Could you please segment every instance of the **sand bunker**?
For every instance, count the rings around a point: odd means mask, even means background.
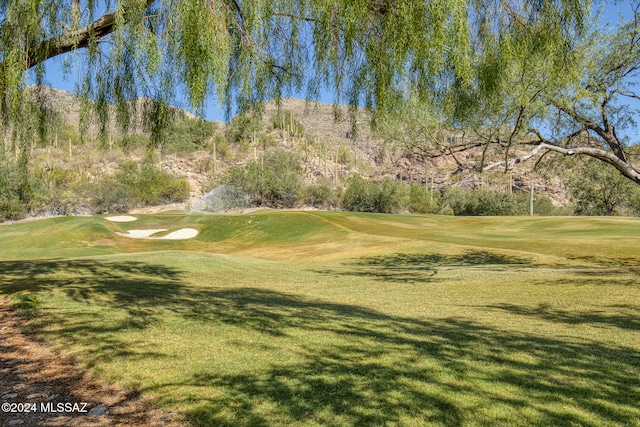
[[[130,230],[126,233],[116,232],[116,234],[126,237],[137,238],[145,238],[159,232],[165,231],[168,229],[151,229],[149,230]]]
[[[131,222],[137,220],[137,218],[133,216],[125,215],[121,215],[123,216],[115,216],[105,217],[105,219],[114,222]]]
[[[164,236],[154,237],[153,234],[168,230],[166,229],[159,229],[137,230],[130,230],[126,233],[115,232],[119,235],[125,237],[143,239],[155,239],[174,240],[189,239],[194,237],[198,234],[198,230],[191,228],[184,228],[172,232]]]
[[[194,238],[198,234],[198,230],[191,228],[183,228],[170,233],[160,238],[164,239],[175,240]]]
[[[169,230],[167,229],[150,229],[128,230],[126,233],[122,232],[114,232],[118,235],[129,238],[148,239],[157,239],[174,240],[189,239],[198,235],[198,230],[191,228],[184,228],[171,232],[164,236],[153,236],[154,234]],[[136,217],[128,215],[122,215],[120,216],[113,216],[105,217],[105,219],[114,222],[131,222],[137,220]]]

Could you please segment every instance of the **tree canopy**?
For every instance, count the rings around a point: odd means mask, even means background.
[[[629,180],[640,185],[640,169],[637,156],[629,153],[629,146],[640,141],[626,139],[621,130],[636,128],[634,119],[640,112],[637,88],[640,69],[640,2],[632,1],[628,16],[617,24],[599,27],[596,13],[592,14],[590,25],[566,33],[565,46],[548,46],[560,50],[556,55],[549,55],[545,49],[536,49],[535,36],[532,47],[509,57],[499,49],[492,53],[478,57],[475,69],[477,74],[471,85],[454,87],[450,94],[452,101],[451,108],[434,108],[433,103],[425,105],[413,96],[408,97],[407,108],[399,108],[397,114],[413,147],[427,155],[454,154],[480,146],[486,152],[490,147],[503,151],[503,160],[489,163],[484,160],[476,168],[484,171],[501,166],[508,170],[529,159],[542,159],[546,154],[553,153],[568,156],[582,155],[591,157],[612,167]],[[535,33],[536,23],[527,26],[527,31]],[[442,134],[457,135],[448,141]]]
[[[639,141],[626,141],[619,135],[620,129],[635,127],[634,117],[640,112],[634,100],[640,100],[636,90],[640,69],[640,5],[636,1],[629,19],[609,28],[603,29],[595,27],[581,35],[572,36],[569,65],[564,74],[540,73],[526,73],[523,67],[515,67],[514,74],[517,78],[509,80],[509,86],[503,89],[498,114],[493,115],[494,119],[511,127],[511,136],[505,140],[498,137],[485,135],[485,143],[506,146],[507,154],[504,163],[509,167],[523,160],[550,152],[571,156],[576,155],[586,155],[610,165],[636,184],[640,184],[640,170],[636,159],[628,154],[628,145]],[[531,151],[524,156],[508,158],[508,147],[517,138],[520,144],[530,147]]]
[[[640,184],[640,173],[626,154],[626,146],[615,131],[630,117],[621,98],[639,99],[633,87],[640,65],[637,0],[631,19],[609,32],[596,28],[590,0],[192,0],[66,0],[60,1],[0,0],[0,115],[5,125],[22,124],[29,119],[27,82],[45,83],[44,65],[47,60],[65,53],[65,70],[81,69],[83,78],[77,90],[91,103],[103,125],[107,122],[108,104],[117,104],[117,120],[125,129],[137,104],[128,102],[141,96],[152,99],[148,116],[150,129],[157,132],[167,120],[167,106],[184,92],[191,107],[200,112],[211,97],[227,106],[245,107],[267,99],[277,99],[290,91],[304,91],[312,100],[325,90],[333,91],[336,101],[370,108],[380,113],[403,111],[408,104],[428,113],[425,123],[446,123],[453,127],[475,127],[476,137],[443,147],[449,154],[475,146],[497,145],[505,150],[504,161],[498,163],[508,168],[521,161],[551,151],[566,155],[584,154],[609,164],[630,179]],[[530,147],[528,155],[513,156],[512,145]],[[496,167],[496,163],[479,165],[481,169]]]
[[[179,89],[184,90],[192,107],[199,110],[211,94],[229,106],[280,97],[288,89],[305,90],[312,99],[326,88],[336,93],[336,101],[382,109],[388,108],[405,96],[409,87],[425,99],[451,102],[452,89],[493,91],[504,77],[501,65],[505,59],[530,54],[544,55],[556,70],[562,67],[571,35],[582,28],[585,17],[589,15],[589,2],[585,0],[402,0],[222,0],[74,0],[54,1],[0,1],[0,89],[3,116],[19,120],[19,100],[25,89],[27,70],[31,70],[38,84],[44,81],[44,61],[70,51],[78,52],[67,58],[67,70],[79,67],[84,73],[79,92],[96,101],[99,107],[108,102],[119,103],[121,122],[129,116],[125,102],[143,95],[161,101],[171,101]]]

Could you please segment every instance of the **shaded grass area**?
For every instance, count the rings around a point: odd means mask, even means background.
[[[536,306],[527,306],[508,304],[501,304],[497,305],[489,306],[485,308],[503,311],[532,318],[538,318],[553,322],[577,325],[579,324],[608,326],[635,331],[640,331],[640,307],[630,304],[620,304],[608,306],[604,306],[599,309],[594,309],[578,312],[555,308],[547,304],[540,304]]]
[[[178,252],[157,252],[76,259],[0,261],[0,293],[7,295],[37,294],[43,303],[32,327],[60,348],[104,376],[152,396],[172,410],[183,411],[195,426],[344,425],[524,426],[535,425],[627,426],[640,424],[640,358],[637,268],[633,263],[587,259],[586,264],[549,267],[536,262],[531,255],[515,255],[493,250],[452,250],[447,253],[428,251],[367,255],[319,268],[315,265],[296,265],[231,256]]]
[[[367,277],[377,280],[387,282],[414,283],[426,283],[438,280],[438,271],[442,269],[481,266],[493,266],[493,273],[502,266],[529,265],[531,260],[521,257],[500,254],[483,251],[475,250],[453,255],[449,255],[437,253],[401,253],[364,257],[360,258],[341,271],[335,269],[319,270],[326,274],[335,274],[359,277]]]

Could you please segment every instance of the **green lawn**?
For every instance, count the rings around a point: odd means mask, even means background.
[[[619,218],[473,218],[304,212],[267,212],[248,215],[220,216],[168,214],[142,216],[132,223],[112,223],[100,218],[63,218],[0,226],[0,294],[14,299],[37,294],[41,305],[32,327],[53,345],[107,379],[152,396],[167,410],[179,411],[196,426],[245,425],[351,426],[390,425],[417,426],[640,426],[640,220]],[[201,232],[195,239],[182,241],[132,240],[112,233],[136,228],[175,228],[194,227]]]

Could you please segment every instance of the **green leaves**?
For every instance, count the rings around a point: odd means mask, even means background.
[[[87,47],[73,58],[77,68],[83,71],[82,94],[97,101],[100,121],[106,121],[106,104],[117,103],[121,127],[134,114],[123,105],[142,94],[164,104],[173,103],[177,94],[184,93],[190,106],[200,114],[213,94],[230,109],[235,105],[241,109],[254,102],[279,97],[291,91],[306,90],[312,96],[327,90],[334,93],[336,101],[383,110],[394,110],[411,94],[461,120],[494,105],[518,77],[536,72],[545,78],[565,71],[572,37],[584,28],[590,5],[588,0],[529,1],[465,0],[259,0],[247,1],[181,0],[120,0],[104,3],[87,0],[78,3],[46,1],[8,2],[0,10],[0,95],[3,99],[2,112],[20,103],[26,69],[57,53]],[[517,89],[520,102],[531,98],[531,93]],[[12,121],[20,121],[20,114],[13,112]]]
[[[170,46],[175,52],[181,64],[181,69],[191,105],[198,111],[202,109],[211,84],[220,89],[225,88],[228,72],[228,66],[231,54],[230,37],[230,30],[227,24],[230,11],[224,3],[204,0],[190,0],[179,2],[175,26],[171,29],[177,33],[176,46]]]

